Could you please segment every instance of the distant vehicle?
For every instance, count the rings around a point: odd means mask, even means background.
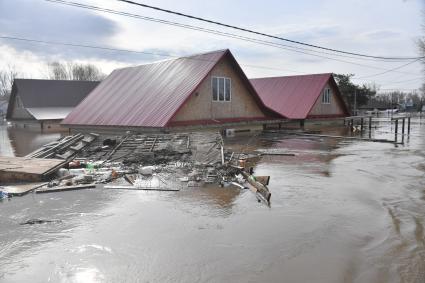
[[[392,113],[394,114],[399,112],[399,109],[385,109],[387,110],[379,111],[381,113],[385,113],[383,114],[388,113],[388,114]]]
[[[365,115],[374,115],[379,114],[380,111],[379,110],[375,108],[374,110],[364,112],[367,114]]]

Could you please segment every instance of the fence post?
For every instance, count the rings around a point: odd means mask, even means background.
[[[410,135],[411,120],[411,118],[409,115],[408,120],[408,127],[407,132],[408,130],[408,135]]]
[[[398,139],[398,121],[396,118],[395,123],[395,143],[397,143]]]
[[[369,131],[371,131],[372,127],[372,116],[370,116],[369,119]]]
[[[405,126],[405,118],[403,118],[402,121],[402,142],[404,145],[404,140]]]

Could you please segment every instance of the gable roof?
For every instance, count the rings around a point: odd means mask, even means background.
[[[95,81],[82,81],[60,80],[19,79],[15,79],[13,85],[7,114],[7,118],[11,118],[12,108],[15,104],[16,98],[18,96],[22,102],[24,108],[36,111],[40,108],[40,112],[42,108],[72,108],[79,104],[99,83]],[[66,115],[61,114],[63,119]],[[54,110],[50,109],[51,113]]]
[[[65,118],[62,124],[67,125],[102,126],[154,127],[167,127],[178,111],[221,59],[225,57],[229,58],[257,101],[265,108],[257,94],[230,51],[222,50],[143,65],[115,70],[106,78]]]
[[[275,77],[265,78],[258,78],[250,80],[254,87],[266,106],[277,112],[287,118],[292,119],[305,119],[308,115],[321,93],[326,84],[329,83],[337,93],[335,94],[340,98],[340,103],[344,109],[345,113],[348,113],[347,109],[334,79],[331,73],[325,73],[323,74],[316,74],[292,76]]]

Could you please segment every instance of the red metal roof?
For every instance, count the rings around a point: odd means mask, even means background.
[[[70,125],[119,126],[140,127],[164,127],[196,88],[225,54],[230,54],[230,50],[223,50],[154,63],[135,67],[131,67],[115,70],[96,87],[64,120],[61,124]]]
[[[281,117],[265,106],[248,79],[229,50],[222,50],[144,65],[115,70],[106,78],[63,120],[62,124],[72,126],[97,126],[154,127],[161,127],[172,126],[170,122],[174,116],[220,60],[227,56],[264,112],[271,117]]]
[[[275,111],[287,118],[292,119],[305,119],[308,115],[321,93],[324,87],[328,82],[336,88],[338,97],[341,97],[336,84],[331,73],[327,73],[323,74],[318,74],[291,76],[280,77],[260,78],[250,80],[265,105]],[[341,100],[342,104],[347,114],[345,105]]]

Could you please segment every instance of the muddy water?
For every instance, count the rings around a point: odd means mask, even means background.
[[[296,154],[296,156],[263,156],[255,168],[257,175],[271,175],[272,204],[269,208],[258,202],[252,192],[231,188],[186,188],[179,192],[147,192],[92,190],[27,196],[0,203],[0,281],[11,282],[265,282],[425,282],[425,125],[414,121],[412,135],[406,145],[396,147],[391,144],[286,136],[264,136],[227,139],[227,143],[232,147],[253,150],[257,148],[279,148]],[[18,224],[31,218],[62,220],[59,222],[30,226]],[[389,138],[392,129],[383,123],[374,136]]]
[[[35,130],[31,130],[11,127],[6,125],[0,125],[0,156],[24,156],[30,153],[39,148],[43,145],[56,140],[60,138],[64,133],[47,132],[43,133],[39,131]]]

